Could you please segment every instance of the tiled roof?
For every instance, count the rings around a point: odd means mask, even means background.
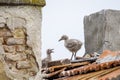
[[[63,78],[59,78],[54,80],[111,80],[112,78],[117,78],[120,75],[120,73],[116,73],[116,72],[120,72],[120,66],[117,67],[111,68],[110,69],[105,69],[105,70],[97,71],[97,72],[92,72],[87,74],[81,74],[82,75],[70,76],[70,77],[63,77]],[[119,80],[120,78],[118,79],[117,80]],[[112,77],[111,74],[112,74]],[[115,74],[113,75],[113,74]],[[116,80],[116,79],[115,79]]]
[[[116,58],[113,58],[115,59],[109,61],[109,60],[104,61],[106,62],[102,62],[96,63],[98,62],[89,63],[88,61],[86,62],[81,62],[68,64],[56,66],[53,66],[48,68],[46,73],[48,74],[43,78],[47,78],[49,80],[53,80],[51,79],[58,80],[109,80],[113,79],[116,80],[120,80],[120,59],[118,57],[120,57],[119,52],[120,51],[114,52],[111,51],[107,50],[109,51],[104,51],[103,54],[100,55],[98,59],[106,58],[106,56],[111,55]],[[117,57],[115,57],[116,55]],[[109,53],[111,54],[108,54]]]
[[[118,61],[113,61],[99,64],[91,64],[81,67],[70,70],[64,71],[60,74],[60,77],[63,76],[61,77],[66,76],[71,76],[79,74],[83,74],[91,72],[98,71],[102,70],[107,69],[118,66],[119,64],[120,66],[120,60]]]

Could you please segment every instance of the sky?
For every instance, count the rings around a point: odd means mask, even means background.
[[[54,49],[54,53],[52,55],[52,60],[56,60],[68,58],[70,59],[71,55],[72,55],[70,51],[69,51],[64,47],[64,43],[63,41],[59,42],[58,41],[63,34],[64,36],[64,34],[69,36],[69,38],[76,39],[77,39],[83,42],[82,48],[77,52],[77,56],[81,56],[82,57],[84,55],[85,51],[84,44],[85,46],[84,37],[84,26],[83,19],[84,21],[84,16],[87,16],[93,13],[100,11],[104,9],[109,9],[120,10],[120,0],[114,1],[116,0],[46,0],[46,6],[42,8],[42,59],[46,57],[46,50],[50,48],[52,48]]]

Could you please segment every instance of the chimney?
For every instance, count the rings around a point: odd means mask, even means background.
[[[42,22],[41,8],[46,5],[44,0],[0,0],[0,53],[1,61],[0,65],[3,65],[4,67],[4,72],[5,72],[7,77],[13,80],[15,79],[18,80],[29,80],[27,79],[36,80],[41,80],[41,76],[37,75],[42,73],[38,73],[41,69],[41,20]],[[1,74],[3,74],[2,72]]]

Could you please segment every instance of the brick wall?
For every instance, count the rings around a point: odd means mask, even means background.
[[[4,64],[0,64],[1,65],[3,65],[7,76],[13,80],[15,79],[18,80],[29,80],[27,79],[34,80],[41,80],[41,74],[39,70],[41,70],[41,23],[42,19],[41,14],[41,7],[33,6],[26,6],[22,5],[20,6],[0,6],[0,56],[1,62]]]
[[[5,55],[4,58],[6,63],[7,63],[10,70],[17,73],[22,73],[22,75],[26,75],[21,77],[34,76],[35,76],[38,71],[38,67],[35,66],[37,65],[36,60],[34,54],[31,47],[29,47],[26,43],[27,39],[26,36],[27,38],[26,30],[23,28],[16,28],[12,31],[10,31],[10,30],[7,26],[3,26],[5,27],[0,28],[0,42],[1,42],[5,53],[3,54]]]

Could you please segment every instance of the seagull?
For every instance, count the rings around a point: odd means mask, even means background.
[[[48,63],[53,60],[52,59],[51,53],[55,53],[54,52],[53,50],[55,49],[47,49],[46,53],[47,55],[47,57],[42,60],[42,66],[48,67]]]
[[[59,41],[64,40],[64,45],[71,53],[72,51],[71,61],[74,55],[75,60],[76,58],[76,54],[77,52],[81,47],[83,43],[80,41],[76,39],[69,39],[67,35],[63,35],[59,40]]]

